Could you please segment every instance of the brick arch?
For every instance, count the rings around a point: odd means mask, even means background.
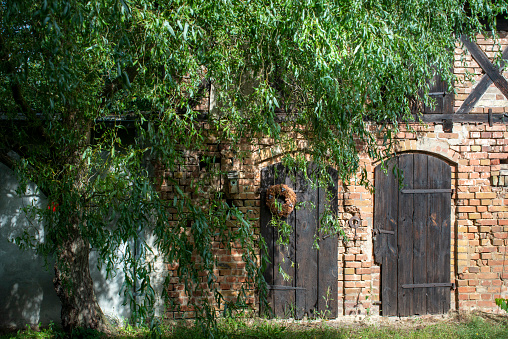
[[[431,156],[439,159],[444,161],[449,164],[447,165],[453,166],[457,166],[458,164],[458,158],[456,161],[454,157],[450,157],[449,154],[438,153],[430,151],[424,150],[417,150],[409,149],[407,150],[399,151],[395,153],[391,153],[391,154],[382,160],[386,160],[385,161],[402,154],[423,154]],[[374,163],[375,167],[376,166],[378,165],[380,161],[379,160]],[[459,153],[454,152],[457,154]]]
[[[443,160],[451,166],[459,166],[459,161],[462,157],[461,154],[450,148],[450,145],[445,142],[442,142],[438,140],[424,140],[421,142],[410,140],[400,141],[395,147],[395,151],[386,156],[382,160],[386,161],[398,155],[412,153],[426,154]],[[372,162],[373,166],[376,166],[382,161],[379,159]]]
[[[456,166],[461,158],[461,155],[450,147],[451,145],[447,142],[442,140],[430,138],[424,138],[416,140],[408,140],[400,141],[395,147],[397,154],[408,153],[421,153],[431,155],[446,161],[451,165]],[[388,158],[392,157],[396,154],[391,154]]]

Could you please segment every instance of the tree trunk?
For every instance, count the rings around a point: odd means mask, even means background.
[[[84,328],[95,329],[99,331],[108,332],[107,322],[98,304],[95,296],[93,282],[91,278],[89,267],[89,245],[80,235],[77,226],[73,224],[75,232],[71,232],[74,236],[69,237],[67,241],[60,246],[56,264],[55,265],[55,277],[53,281],[57,294],[62,304],[61,315],[62,325],[65,331],[69,332],[76,328]]]

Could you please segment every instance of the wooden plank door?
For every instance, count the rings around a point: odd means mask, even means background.
[[[402,316],[445,313],[449,310],[450,300],[450,229],[451,195],[451,168],[443,161],[427,154],[405,154],[389,160],[387,164],[388,172],[385,174],[380,166],[375,169],[375,198],[374,253],[376,262],[381,265],[381,294],[382,314]]]
[[[320,316],[336,317],[338,308],[337,299],[338,295],[337,236],[331,236],[319,241],[319,251],[313,247],[315,234],[318,228],[319,216],[325,209],[326,195],[332,193],[334,210],[337,208],[337,187],[322,188],[312,189],[302,175],[293,175],[296,180],[292,180],[288,169],[280,164],[276,164],[263,169],[261,173],[261,188],[260,215],[261,233],[267,244],[267,253],[261,253],[271,261],[264,273],[265,278],[269,286],[268,301],[274,316],[284,318],[293,317],[300,320],[304,315],[311,317],[316,316],[319,311]],[[299,202],[308,201],[315,205],[313,208],[310,204],[295,210],[287,217],[286,222],[293,227],[288,249],[277,244],[278,230],[270,225],[272,215],[266,204],[266,191],[270,186],[276,184],[286,184],[294,190]],[[330,171],[335,182],[337,182],[336,172]],[[290,278],[285,279],[283,272]],[[314,169],[310,165],[309,170]]]
[[[429,96],[435,100],[435,107],[433,108],[429,106],[423,106],[423,114],[454,114],[454,93],[449,91],[449,87],[447,82],[445,82],[439,74],[435,74],[433,78],[430,82]]]

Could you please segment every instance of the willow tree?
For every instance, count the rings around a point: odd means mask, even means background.
[[[48,199],[49,206],[32,208],[30,216],[44,224],[44,237],[29,229],[18,239],[22,245],[35,248],[39,254],[55,258],[55,288],[62,303],[63,327],[105,328],[105,320],[94,296],[88,261],[90,248],[97,248],[103,265],[114,268],[118,248],[135,238],[149,249],[139,234],[146,229],[156,235],[155,247],[170,261],[180,262],[180,277],[191,291],[199,280],[199,272],[187,255],[194,252],[202,259],[200,268],[208,272],[207,284],[221,302],[213,272],[214,258],[210,238],[219,236],[224,244],[240,241],[245,249],[244,259],[253,282],[264,284],[254,257],[255,240],[249,219],[224,202],[221,192],[207,192],[206,200],[192,199],[173,182],[175,195],[171,200],[162,200],[147,169],[155,162],[172,171],[182,160],[182,150],[200,150],[206,141],[205,134],[213,131],[216,141],[232,145],[256,135],[268,136],[290,153],[299,148],[289,131],[296,132],[308,141],[305,151],[316,164],[333,165],[344,181],[359,172],[358,141],[374,159],[382,154],[371,126],[392,126],[384,131],[388,143],[401,122],[415,118],[410,111],[415,98],[428,102],[426,82],[438,71],[446,80],[454,80],[449,68],[458,36],[483,31],[485,19],[495,31],[495,16],[506,12],[507,1],[407,0],[382,1],[316,0],[185,1],[111,0],[83,1],[59,0],[5,0],[0,2],[0,149],[3,161],[14,167],[22,183],[35,182]],[[150,287],[149,262],[125,250],[126,281],[144,292],[144,307],[136,308],[143,317],[155,297]],[[207,115],[206,132],[194,108],[211,82],[216,91],[217,112]],[[136,133],[130,142],[121,137],[124,125],[113,122],[130,120]],[[167,223],[169,207],[182,211],[179,223]],[[236,232],[228,232],[225,225],[234,216],[241,225]],[[285,119],[277,119],[277,112],[284,112]],[[205,183],[196,180],[196,189]]]

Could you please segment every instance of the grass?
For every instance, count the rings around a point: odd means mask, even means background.
[[[508,317],[502,316],[476,315],[459,316],[453,319],[429,324],[422,320],[410,325],[399,325],[393,324],[389,326],[374,324],[343,325],[339,326],[333,322],[300,321],[296,322],[243,319],[222,319],[219,323],[217,330],[213,333],[215,338],[250,339],[260,338],[301,339],[306,338],[310,339],[367,338],[401,338],[435,339],[462,338],[466,339],[481,338],[487,339],[508,338]],[[186,323],[178,323],[178,324],[161,328],[159,333],[150,332],[148,329],[127,327],[119,330],[115,335],[107,335],[91,331],[79,331],[74,333],[73,338],[114,338],[123,339],[146,338],[156,338],[175,339],[179,338],[200,339],[206,337],[200,327],[190,326]],[[39,338],[66,338],[65,334],[54,326],[36,331],[28,328],[16,333],[1,335],[0,339],[14,338],[18,339]]]

